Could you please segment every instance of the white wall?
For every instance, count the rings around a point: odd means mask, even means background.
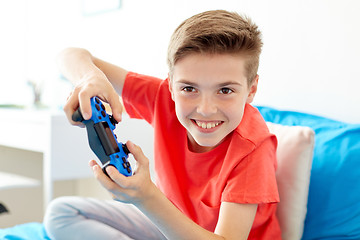
[[[91,16],[83,16],[81,12],[81,0],[59,0],[55,1],[37,0],[18,0],[27,8],[16,11],[18,20],[14,27],[20,30],[14,42],[21,47],[16,56],[20,58],[21,49],[25,49],[25,64],[19,58],[18,73],[15,80],[10,73],[2,68],[15,69],[8,65],[15,63],[2,60],[0,70],[8,75],[0,79],[1,84],[9,82],[23,82],[23,75],[28,78],[50,82],[44,97],[50,103],[54,97],[59,99],[55,101],[58,105],[67,93],[62,93],[56,85],[57,74],[54,59],[57,52],[68,46],[78,46],[87,48],[98,56],[132,70],[165,78],[167,73],[166,58],[167,43],[174,28],[184,19],[198,12],[210,9],[225,9],[247,14],[258,24],[263,33],[264,46],[260,69],[260,87],[255,104],[267,105],[282,109],[300,110],[350,122],[360,123],[360,113],[359,109],[360,94],[358,94],[360,73],[359,63],[360,49],[360,16],[356,14],[360,11],[360,2],[353,0],[291,0],[231,0],[225,1],[203,0],[178,0],[122,0],[122,9],[103,14]],[[29,90],[25,85],[18,84],[10,96],[8,91],[2,90],[0,101],[18,94],[27,102],[29,98],[24,97]],[[5,11],[6,7],[12,11],[17,8],[1,2],[0,10]],[[0,50],[4,51],[8,48],[3,46]],[[25,22],[25,27],[21,25],[21,21]],[[21,36],[26,41],[20,42]],[[24,67],[24,74],[19,74]],[[23,13],[27,13],[24,20]],[[8,24],[6,29],[11,29]],[[12,41],[8,40],[5,45]]]

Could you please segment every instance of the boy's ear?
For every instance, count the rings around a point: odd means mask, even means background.
[[[170,75],[171,74],[168,74],[168,78],[169,88],[169,92],[170,90],[172,100],[174,101],[174,95],[172,85],[172,81]]]
[[[247,103],[251,103],[253,100],[257,91],[258,82],[259,78],[259,74],[258,76],[257,74],[252,83],[252,84],[249,89],[249,93],[247,99]]]

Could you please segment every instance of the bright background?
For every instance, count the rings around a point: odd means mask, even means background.
[[[180,1],[170,0],[122,0],[121,7],[116,10],[94,14],[85,14],[85,3],[90,4],[95,1],[85,0],[16,0],[0,2],[0,24],[1,28],[0,49],[0,104],[19,104],[29,106],[32,101],[31,89],[26,82],[30,80],[43,84],[43,102],[55,108],[62,106],[70,88],[66,82],[60,79],[55,62],[56,55],[61,49],[71,46],[87,48],[95,55],[130,70],[163,78],[167,77],[166,54],[168,41],[173,30],[186,18],[201,11],[213,9],[224,9],[246,14],[254,20],[263,32],[264,47],[259,72],[261,84],[254,104],[271,106],[281,109],[304,111],[349,122],[360,122],[359,102],[360,74],[359,60],[360,54],[360,2],[355,0],[272,0],[225,0],[221,1],[209,0],[184,0]],[[111,5],[113,1],[103,1]]]

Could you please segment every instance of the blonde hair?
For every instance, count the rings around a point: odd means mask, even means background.
[[[245,67],[246,75],[249,87],[257,74],[261,49],[263,44],[261,38],[261,33],[256,25],[247,17],[242,16],[237,13],[223,10],[213,10],[200,13],[189,18],[182,22],[174,32],[169,43],[167,60],[170,76],[172,76],[174,66],[177,61],[188,55],[195,53],[218,54],[237,54],[246,58]]]

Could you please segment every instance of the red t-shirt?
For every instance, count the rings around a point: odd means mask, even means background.
[[[243,118],[239,126],[218,146],[209,152],[201,153],[195,153],[188,150],[186,129],[180,124],[175,113],[175,106],[169,91],[168,80],[163,80],[130,72],[126,78],[122,95],[126,111],[130,117],[144,119],[154,127],[154,164],[157,177],[157,185],[172,203],[195,222],[209,231],[214,231],[217,223],[221,202],[250,203],[258,204],[258,210],[248,239],[281,239],[280,230],[276,216],[276,204],[279,200],[277,185],[275,176],[276,162],[276,149],[277,141],[274,135],[270,134],[264,121],[257,109],[247,104],[245,108]]]

